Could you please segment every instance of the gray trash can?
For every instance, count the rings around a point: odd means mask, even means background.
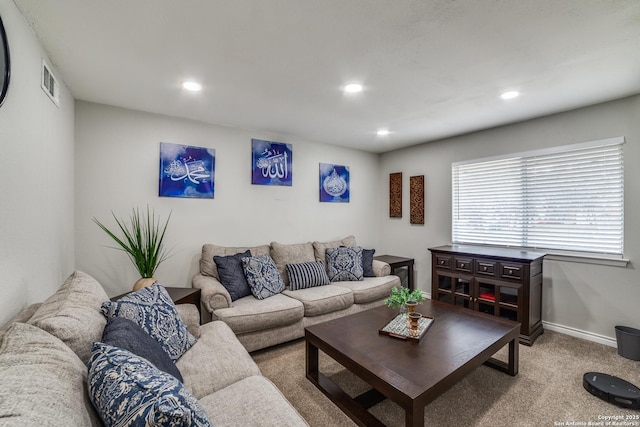
[[[640,362],[640,330],[625,326],[615,326],[618,354],[623,357]]]

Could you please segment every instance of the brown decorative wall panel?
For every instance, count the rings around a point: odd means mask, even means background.
[[[419,176],[414,176],[410,177],[410,224],[424,224],[424,215],[425,203],[424,196],[425,192],[424,187],[424,175]]]
[[[389,216],[393,218],[402,218],[402,173],[391,173],[389,180]]]

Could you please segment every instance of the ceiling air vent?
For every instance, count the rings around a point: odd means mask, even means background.
[[[51,67],[50,67],[43,58],[42,63],[42,74],[41,87],[51,100],[59,107],[59,84],[57,80],[51,71]]]

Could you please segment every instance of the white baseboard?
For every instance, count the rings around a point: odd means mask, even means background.
[[[565,326],[544,321],[543,322],[543,328],[548,330],[565,334],[571,336],[602,344],[613,347],[617,347],[617,340],[613,338]]]
[[[613,347],[617,347],[617,340],[614,338],[601,335],[586,331],[581,330],[574,328],[545,321],[542,321],[543,328],[552,331],[565,334],[571,336]],[[423,290],[423,294],[427,299],[431,299],[431,293],[425,292]]]

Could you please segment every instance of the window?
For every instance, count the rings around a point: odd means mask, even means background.
[[[623,192],[623,137],[509,155],[503,157],[452,163],[452,239],[453,243],[480,244],[578,252],[623,256]]]

